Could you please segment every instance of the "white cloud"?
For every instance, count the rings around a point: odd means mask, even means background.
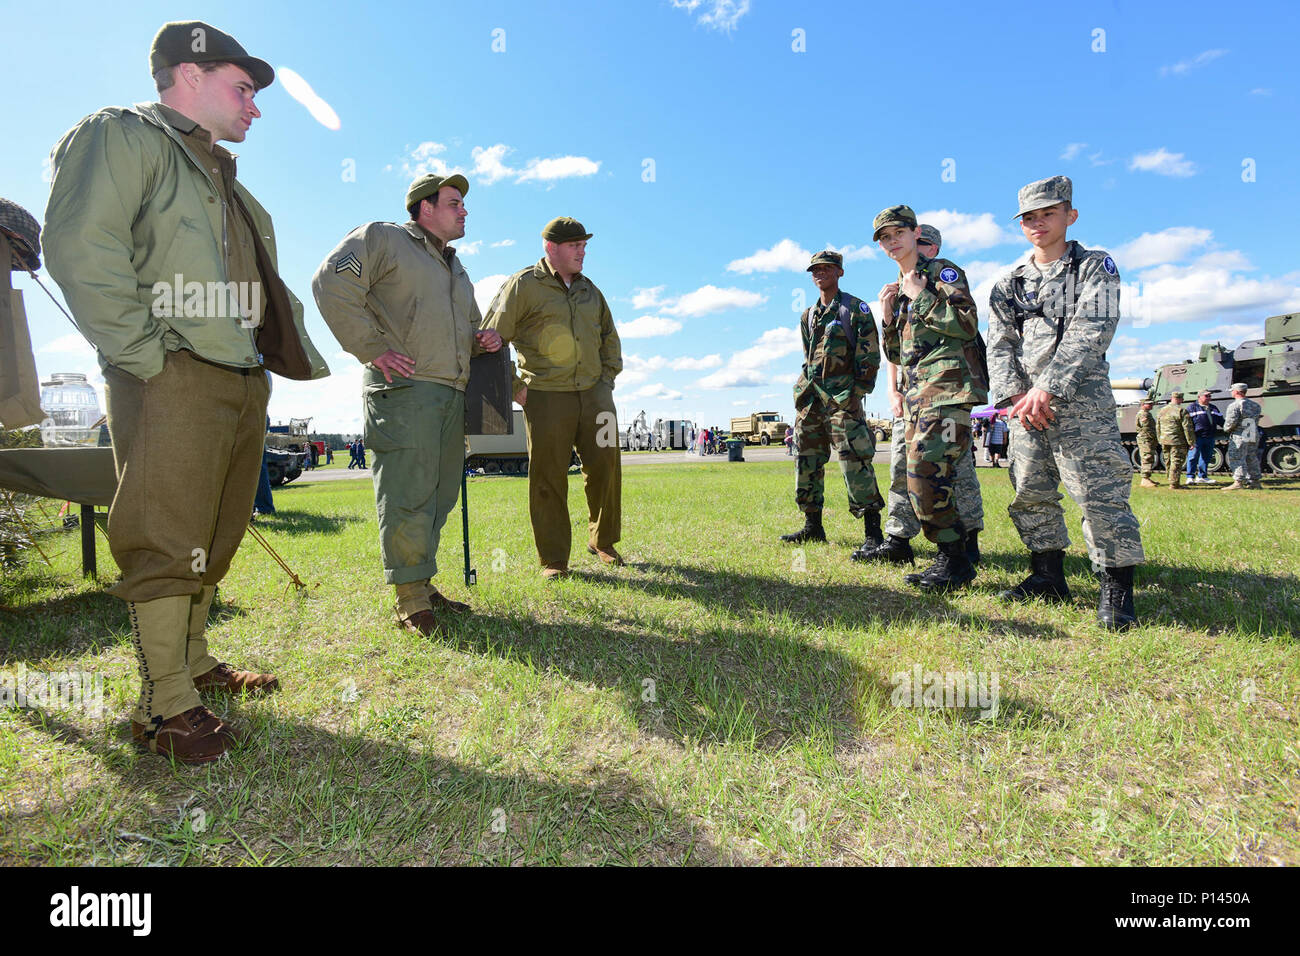
[[[824,247],[841,254],[845,262],[875,259],[879,253],[877,248],[873,245],[867,244],[860,246],[851,245],[837,246],[828,243]]]
[[[1069,143],[1064,149],[1059,158],[1068,161],[1076,158],[1088,144],[1086,143]]]
[[[647,360],[633,354],[624,354],[623,359],[623,369],[620,373],[618,379],[620,387],[624,387],[646,381],[652,373],[664,367],[667,360],[660,356],[653,356]]]
[[[1207,266],[1200,260],[1185,266],[1164,264],[1141,273],[1137,286],[1125,286],[1120,298],[1124,316],[1151,323],[1222,320],[1239,317],[1252,318],[1300,310],[1300,289],[1293,276],[1278,278],[1245,278],[1226,268]]]
[[[285,422],[294,417],[312,417],[311,429],[320,432],[341,432],[345,434],[360,434],[363,428],[361,405],[363,366],[350,353],[339,351],[328,358],[331,374],[327,379],[310,381],[287,380],[278,376],[274,377],[268,413],[273,422]]]
[[[509,247],[515,245],[515,240],[511,239],[504,239],[490,244],[490,248],[498,248]]]
[[[752,369],[736,369],[728,368],[719,371],[703,378],[697,383],[698,387],[706,389],[721,389],[739,387],[760,387],[768,384],[768,377],[759,371]]]
[[[276,75],[286,93],[306,108],[312,117],[328,129],[338,131],[341,127],[341,122],[337,114],[330,104],[317,94],[306,80],[290,68],[282,66],[276,69]]]
[[[696,21],[701,25],[727,33],[735,29],[739,21],[750,9],[750,0],[672,0],[673,7],[693,13],[703,8]]]
[[[733,367],[750,368],[757,368],[802,350],[802,343],[799,329],[791,327],[778,327],[766,331],[749,347],[734,354],[728,364]]]
[[[941,230],[943,244],[940,256],[944,255],[946,250],[975,251],[1003,244],[1019,241],[1021,237],[999,223],[991,212],[977,214],[963,213],[952,210],[943,209],[926,211],[918,214],[918,223],[927,223]]]
[[[1147,153],[1133,155],[1128,164],[1129,171],[1153,172],[1162,175],[1183,178],[1195,175],[1195,163],[1185,159],[1183,153],[1170,153],[1163,146],[1158,149]]]
[[[1175,64],[1160,67],[1160,76],[1177,75],[1183,75],[1194,69],[1201,67],[1228,53],[1227,49],[1209,49],[1188,60],[1181,61]]]
[[[722,365],[722,359],[720,354],[715,353],[697,358],[685,357],[673,360],[670,367],[674,370],[682,371],[689,370],[704,370],[718,367]]]
[[[490,147],[474,147],[471,151],[471,157],[474,164],[472,172],[475,178],[484,184],[489,185],[505,178],[515,175],[516,171],[507,166],[503,162],[504,156],[512,150],[504,144],[497,144]]]
[[[411,149],[402,160],[402,172],[411,179],[431,173],[441,176],[447,176],[453,173],[464,173],[459,167],[450,165],[438,155],[445,152],[447,147],[443,144],[431,141],[425,141]]]
[[[530,159],[525,169],[517,178],[515,182],[537,181],[548,182],[560,179],[589,176],[598,172],[601,163],[582,156],[565,156],[547,159]]]
[[[685,395],[679,391],[669,389],[661,383],[655,383],[646,385],[626,395],[630,399],[653,399],[663,401],[673,401],[682,399]]]
[[[646,338],[673,334],[682,328],[682,324],[672,319],[668,319],[658,316],[649,315],[640,317],[625,323],[619,323],[615,326],[621,339]]]
[[[63,354],[85,356],[92,356],[96,354],[94,349],[81,334],[73,332],[61,336],[36,348],[35,352],[39,354]]]
[[[1206,342],[1220,341],[1229,347],[1235,347],[1245,341],[1263,338],[1265,333],[1264,322],[1246,322],[1244,323],[1223,324],[1207,327],[1201,331],[1202,340]]]
[[[462,256],[469,255],[475,255],[480,251],[483,240],[475,240],[475,241],[462,243],[455,246],[457,254]]]
[[[1206,245],[1212,238],[1211,230],[1192,227],[1171,227],[1155,233],[1144,233],[1137,238],[1116,248],[1114,254],[1117,263],[1125,269],[1140,269],[1159,264],[1179,261],[1193,250]]]
[[[694,317],[735,308],[752,308],[767,302],[767,297],[757,293],[731,287],[721,288],[711,285],[706,285],[694,291],[674,299],[666,300],[660,310],[668,315]]]
[[[1145,377],[1151,376],[1156,368],[1165,364],[1185,361],[1196,356],[1202,343],[1199,339],[1168,339],[1156,342],[1142,342],[1133,336],[1117,335],[1112,342],[1108,357],[1111,378]]]
[[[750,274],[755,272],[804,271],[813,254],[789,238],[784,238],[768,249],[760,249],[750,256],[734,260],[727,265],[727,271],[743,274]]]
[[[632,304],[634,310],[642,310],[657,307],[661,302],[661,295],[666,287],[661,285],[656,287],[633,289]]]
[[[486,315],[489,306],[500,287],[510,276],[505,274],[494,274],[482,278],[474,283],[475,299],[482,314]]]
[[[1271,96],[1273,91],[1269,88],[1255,88],[1250,91],[1250,95]]]

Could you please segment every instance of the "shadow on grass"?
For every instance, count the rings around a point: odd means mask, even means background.
[[[253,733],[250,743],[209,765],[185,766],[136,750],[127,724],[103,723],[91,732],[54,714],[21,711],[30,726],[64,744],[78,747],[119,776],[124,793],[139,796],[136,812],[97,808],[95,826],[83,829],[86,857],[144,852],[149,862],[201,862],[330,865],[527,864],[704,864],[744,862],[731,856],[724,858],[694,823],[621,774],[594,775],[592,784],[577,785],[515,773],[495,773],[418,749],[414,741],[378,739],[341,728],[335,731],[254,711],[250,720],[233,717]],[[12,802],[0,812],[0,832],[31,834],[25,845],[9,849],[22,855],[19,862],[45,862],[49,857],[40,838],[55,829],[66,848],[67,828],[40,823],[40,816],[60,816],[59,809],[14,810]],[[189,821],[201,809],[206,826],[196,834]],[[63,849],[62,863],[86,863],[86,859]],[[400,737],[401,727],[373,726]],[[355,725],[355,715],[339,718]]]
[[[289,535],[312,534],[334,534],[340,532],[349,525],[361,522],[366,519],[356,515],[330,515],[277,507],[276,513],[259,515],[253,525],[263,532],[281,532]]]
[[[1290,641],[1300,640],[1300,579],[1291,575],[1277,575],[1256,571],[1243,571],[1189,567],[1152,562],[1139,566],[1135,574],[1135,606],[1142,624],[1191,628],[1215,634],[1231,631],[1262,640],[1277,637]],[[1098,595],[1093,591],[1085,596],[1095,601]]]

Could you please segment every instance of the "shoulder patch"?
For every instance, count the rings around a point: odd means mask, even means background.
[[[939,276],[940,280],[947,283],[951,283],[957,280],[959,273],[954,267],[945,267],[940,271]]]
[[[1111,257],[1107,255],[1103,261],[1103,267],[1108,274],[1113,276],[1118,274],[1116,265]]]
[[[859,311],[863,314],[869,314],[869,308],[866,302],[859,301]]]
[[[335,273],[350,272],[354,273],[357,278],[360,278],[362,274],[362,265],[361,261],[353,252],[349,251],[348,253],[337,261],[335,267]]]

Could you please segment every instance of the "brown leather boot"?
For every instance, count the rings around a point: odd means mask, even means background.
[[[216,760],[244,739],[240,734],[205,707],[200,705],[161,722],[157,728],[131,721],[132,736],[137,745],[153,753],[172,757],[180,763],[197,764]]]
[[[458,614],[468,613],[472,610],[469,604],[453,600],[444,595],[431,583],[428,588],[428,596],[433,609]]]
[[[603,563],[613,566],[623,566],[625,562],[617,550],[612,547],[601,549],[593,545],[589,544],[587,549],[590,554],[597,555]]]
[[[441,636],[444,632],[443,627],[434,614],[433,610],[419,610],[414,613],[404,617],[399,612],[397,616],[398,626],[407,630],[421,634],[426,637]]]
[[[548,580],[556,580],[568,577],[569,571],[566,563],[552,563],[546,565],[541,572],[543,579]]]
[[[254,696],[266,696],[279,689],[278,679],[273,675],[254,672],[237,671],[223,661],[212,669],[194,678],[194,685],[200,692],[212,690],[235,694],[245,692]]]

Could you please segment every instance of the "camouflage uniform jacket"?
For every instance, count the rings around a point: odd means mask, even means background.
[[[1114,402],[1105,355],[1120,320],[1120,277],[1113,259],[1103,250],[1088,250],[1071,240],[1063,257],[1041,272],[1031,261],[1033,253],[996,283],[990,296],[989,364],[994,402],[999,408],[1009,405],[1011,398],[1037,386],[1056,398],[1055,404],[1070,403],[1091,411],[1113,410]],[[1016,279],[1023,279],[1025,298],[1042,305],[1042,315],[1028,316],[1021,331],[1017,326],[1013,291]],[[1071,257],[1078,258],[1077,283],[1071,280]],[[1058,327],[1062,325],[1060,339],[1057,345]]]
[[[1139,443],[1144,441],[1153,445],[1158,444],[1155,418],[1150,409],[1139,409],[1136,418],[1136,425],[1137,439]]]
[[[926,289],[909,304],[900,291],[898,316],[884,329],[883,338],[886,357],[899,367],[899,388],[903,395],[905,413],[909,419],[928,407],[947,405],[976,405],[987,401],[988,388],[977,352],[978,316],[964,272],[946,259],[920,256],[914,270],[926,278]]]
[[[1244,397],[1233,401],[1227,407],[1222,430],[1231,437],[1234,442],[1258,441],[1258,421],[1262,414],[1262,408],[1257,402]],[[1249,421],[1253,422],[1255,427],[1251,428],[1245,424]],[[1245,435],[1255,436],[1247,439]]]
[[[1169,403],[1158,415],[1158,435],[1161,446],[1190,447],[1196,444],[1196,436],[1186,405]]]
[[[803,312],[800,322],[804,364],[794,390],[796,409],[817,401],[829,405],[847,407],[858,403],[862,396],[873,391],[880,362],[879,336],[867,303],[841,290],[829,305],[823,306],[820,302]]]

